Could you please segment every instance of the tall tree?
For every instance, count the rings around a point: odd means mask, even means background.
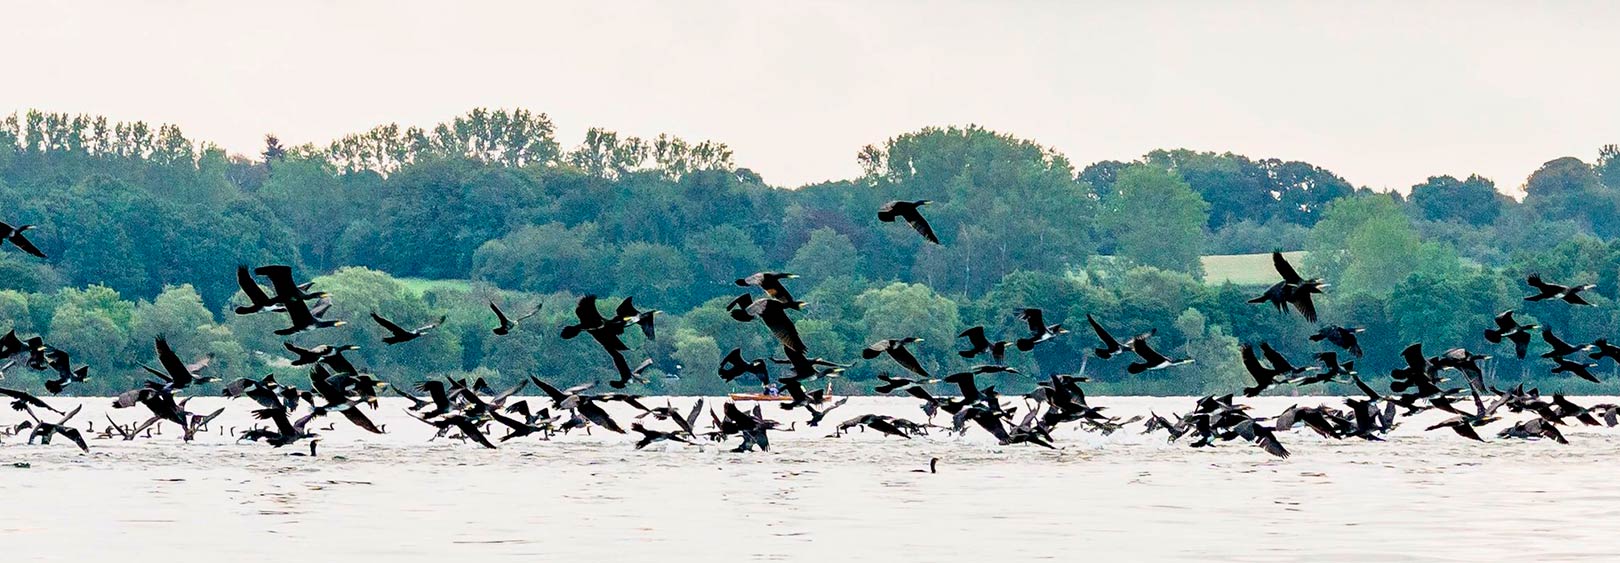
[[[1203,272],[1200,259],[1204,246],[1204,227],[1208,221],[1209,205],[1187,183],[1169,172],[1155,167],[1139,165],[1122,171],[1115,185],[1118,194],[1108,202],[1107,222],[1117,239],[1117,253],[1144,265],[1184,272],[1201,278]]]

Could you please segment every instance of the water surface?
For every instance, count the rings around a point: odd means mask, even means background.
[[[772,453],[733,454],[724,446],[661,443],[636,452],[633,437],[604,433],[508,442],[495,451],[444,439],[428,442],[433,429],[406,416],[403,400],[386,400],[373,415],[390,433],[370,436],[335,417],[316,458],[288,455],[308,449],[235,442],[217,432],[249,426],[251,402],[198,397],[189,407],[198,413],[229,406],[209,434],[185,445],[172,427],[149,441],[93,440],[87,456],[65,443],[29,446],[15,436],[0,447],[0,536],[11,561],[172,561],[231,556],[224,561],[446,560],[749,561],[966,561],[1085,560],[1377,561],[1616,560],[1620,527],[1620,428],[1566,428],[1573,445],[1501,439],[1475,444],[1447,431],[1422,432],[1439,414],[1405,418],[1387,442],[1329,441],[1301,429],[1281,437],[1294,456],[1282,461],[1241,443],[1197,450],[1140,433],[1140,424],[1109,436],[1079,432],[1070,424],[1055,434],[1061,450],[997,445],[982,432],[902,440],[865,432],[834,440],[829,427],[804,429],[802,414],[766,405],[767,415],[799,428],[772,434]],[[1092,397],[1116,415],[1181,412],[1191,407],[1191,398]],[[922,420],[914,399],[855,398],[827,418],[834,422],[871,411]],[[144,418],[144,409],[107,410],[108,399],[88,399],[75,424]],[[1338,403],[1335,398],[1275,398],[1247,400],[1261,416],[1292,404]],[[939,474],[918,473],[932,456],[942,458]],[[614,413],[628,428],[629,410],[615,407]],[[19,413],[6,411],[0,422],[15,423]],[[650,427],[672,429],[672,423],[647,420]],[[1490,436],[1514,419],[1490,426]],[[694,399],[673,398],[684,409]]]

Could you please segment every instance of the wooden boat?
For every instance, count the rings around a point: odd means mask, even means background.
[[[728,395],[731,401],[791,401],[792,399],[786,394],[771,395],[762,393],[733,393]]]

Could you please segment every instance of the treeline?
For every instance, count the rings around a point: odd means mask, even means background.
[[[1303,358],[1310,324],[1245,302],[1257,288],[1204,284],[1200,255],[1309,250],[1303,269],[1334,284],[1320,306],[1325,322],[1367,327],[1362,373],[1381,378],[1407,342],[1495,352],[1498,377],[1584,388],[1547,375],[1548,364],[1515,361],[1484,344],[1480,332],[1496,312],[1513,306],[1572,340],[1620,336],[1620,173],[1620,149],[1604,147],[1592,165],[1570,156],[1550,161],[1526,180],[1523,202],[1503,196],[1489,179],[1436,177],[1401,195],[1373,193],[1309,163],[1180,150],[1152,152],[1135,162],[1104,161],[1082,167],[1036,143],[975,127],[923,129],[859,150],[862,178],[784,189],[735,164],[725,144],[661,136],[641,138],[593,128],[579,147],[561,148],[545,114],[476,110],[430,129],[383,126],[321,146],[285,146],[270,136],[261,154],[244,158],[186,138],[176,128],[32,111],[0,122],[0,221],[40,226],[29,234],[50,260],[0,252],[0,328],[39,335],[92,365],[91,393],[127,389],[161,333],[184,355],[214,354],[222,377],[284,370],[284,352],[263,319],[230,316],[237,264],[288,263],[334,296],[336,313],[354,324],[300,336],[300,344],[354,342],[362,345],[358,360],[395,383],[444,372],[475,372],[503,383],[532,375],[569,382],[603,379],[612,369],[584,344],[555,338],[577,295],[634,296],[638,305],[661,309],[659,339],[635,350],[680,380],[656,378],[649,392],[711,393],[726,390],[712,372],[726,350],[740,346],[750,358],[772,353],[764,334],[727,318],[721,304],[740,291],[731,280],[767,268],[800,273],[791,286],[807,306],[799,329],[817,355],[848,361],[872,340],[911,335],[927,338],[918,355],[936,372],[964,367],[952,351],[955,333],[977,323],[1006,338],[1018,331],[1013,307],[1041,307],[1076,333],[1017,361],[1026,375],[1003,378],[1003,390],[1029,386],[1030,375],[1086,370],[1102,392],[1196,393],[1242,382],[1237,344],[1265,340]],[[1125,377],[1119,366],[1079,363],[1090,342],[1085,313],[1106,320],[1119,334],[1157,329],[1156,348],[1196,357],[1197,364],[1147,377]],[[1523,304],[1521,279],[1530,271],[1564,283],[1597,282],[1596,307],[1569,310]],[[874,209],[890,199],[930,199],[929,218],[945,244],[929,246],[904,227],[876,222]],[[384,348],[365,314],[375,310],[406,324],[449,315],[448,329],[406,346]],[[510,312],[543,303],[543,312],[510,338],[493,339],[490,299]],[[884,365],[856,365],[839,391],[852,392]]]

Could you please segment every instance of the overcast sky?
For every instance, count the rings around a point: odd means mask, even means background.
[[[1600,145],[1620,140],[1620,2],[1369,2],[1187,3],[981,2],[339,2],[4,2],[0,44],[0,113],[32,108],[179,124],[193,139],[213,141],[234,152],[256,154],[266,131],[292,143],[323,142],[385,122],[428,126],[477,106],[529,108],[552,116],[565,146],[576,144],[591,125],[647,137],[662,132],[729,143],[739,164],[758,171],[772,184],[791,186],[854,176],[858,148],[924,126],[975,123],[1054,146],[1080,165],[1103,159],[1131,160],[1154,148],[1184,147],[1308,161],[1331,169],[1357,185],[1404,189],[1431,175],[1481,173],[1511,192],[1542,162],[1568,154],[1592,161]]]

